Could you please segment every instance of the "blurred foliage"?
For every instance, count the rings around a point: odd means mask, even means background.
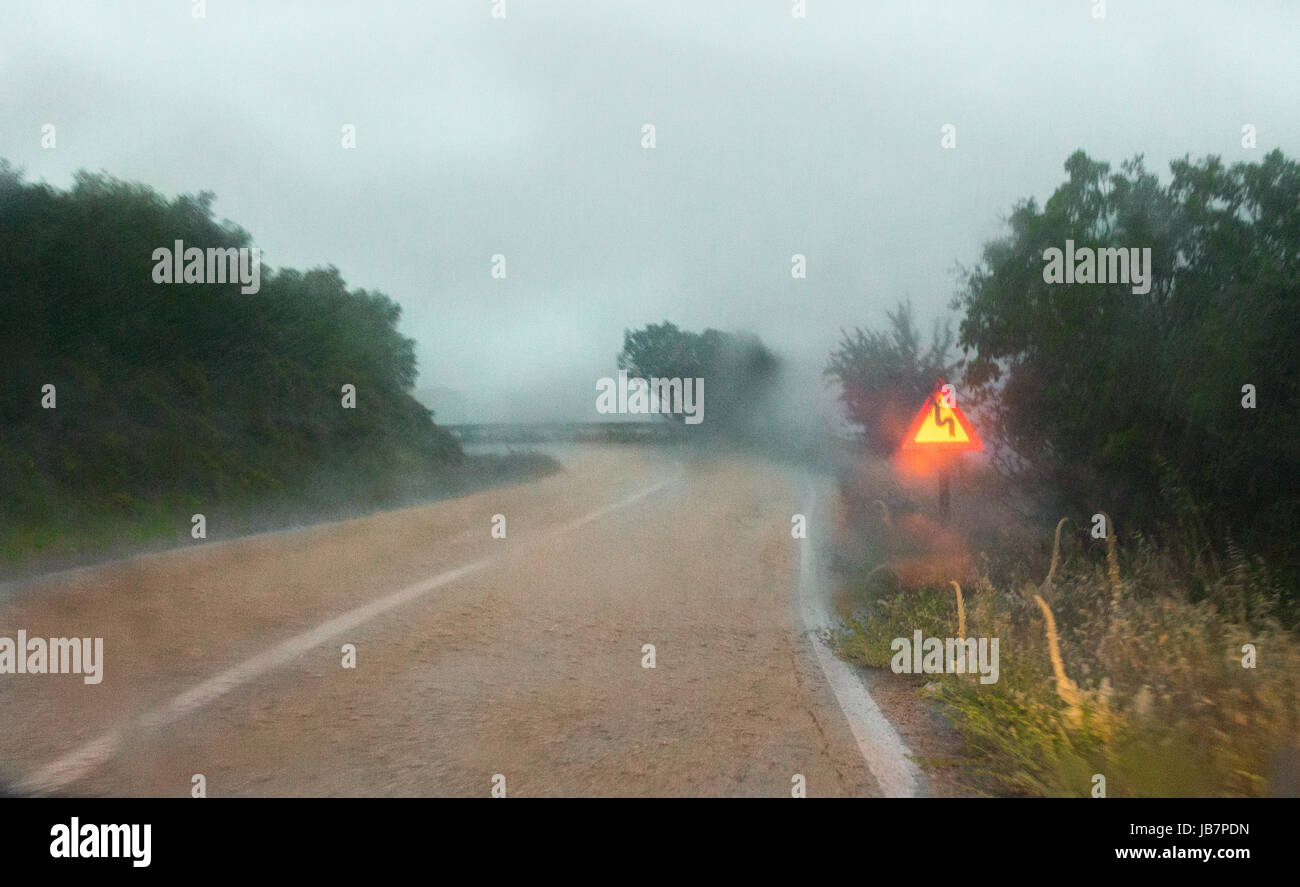
[[[700,428],[703,433],[725,433],[750,426],[756,406],[779,369],[779,360],[755,335],[743,333],[729,333],[711,329],[698,333],[680,329],[669,321],[659,324],[650,324],[639,330],[625,330],[623,348],[617,358],[618,368],[628,371],[630,377],[704,379],[704,418]],[[670,418],[679,422],[683,420],[682,414],[670,414]]]
[[[460,446],[409,393],[416,374],[414,342],[395,331],[401,308],[382,293],[349,290],[335,268],[300,271],[262,267],[260,293],[241,295],[238,284],[158,285],[152,281],[153,251],[182,239],[187,247],[250,247],[249,235],[230,223],[213,220],[211,193],[167,199],[146,186],[82,172],[69,192],[27,182],[0,160],[0,350],[5,382],[0,389],[0,518],[12,529],[53,519],[80,521],[90,512],[153,513],[162,499],[198,504],[293,490],[326,467],[354,476],[399,474],[459,460]],[[41,390],[47,382],[57,387],[57,409],[42,409]],[[341,408],[341,385],[356,385],[356,409]]]
[[[947,360],[953,341],[952,327],[935,322],[929,347],[922,350],[921,335],[914,322],[910,302],[900,302],[894,311],[887,314],[890,328],[886,331],[854,329],[851,333],[843,330],[840,345],[830,356],[824,374],[840,384],[840,396],[850,420],[861,427],[864,443],[869,451],[879,455],[886,455],[897,450],[912,419],[941,378],[946,380],[956,366]]]
[[[1009,219],[1010,235],[986,246],[980,265],[967,273],[953,307],[963,310],[959,342],[968,356],[964,394],[981,408],[987,439],[1014,456],[1015,470],[1057,508],[1110,513],[1121,528],[1145,529],[1172,541],[1186,573],[1208,565],[1218,577],[1229,539],[1267,558],[1294,582],[1300,570],[1300,432],[1300,166],[1275,150],[1256,163],[1223,164],[1218,157],[1173,162],[1167,186],[1145,169],[1141,156],[1124,163],[1118,172],[1078,151],[1064,164],[1068,177],[1040,210],[1032,198],[1017,205]],[[1043,279],[1045,248],[1064,249],[1067,238],[1079,247],[1152,247],[1153,285],[1146,295],[1133,294],[1129,285],[1047,285]],[[1258,408],[1244,410],[1242,387],[1255,385]]]

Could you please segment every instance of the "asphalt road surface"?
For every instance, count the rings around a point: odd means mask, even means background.
[[[103,637],[103,682],[88,686],[79,675],[0,675],[0,776],[21,791],[81,795],[189,796],[195,774],[203,774],[208,796],[291,795],[298,796],[489,795],[499,773],[508,796],[621,795],[789,796],[797,773],[811,796],[881,794],[860,730],[852,727],[800,614],[800,541],[791,537],[791,516],[801,510],[800,478],[761,462],[733,457],[699,459],[652,448],[592,448],[576,453],[562,473],[534,482],[349,521],[188,547],[50,576],[11,590],[0,604],[0,637]],[[506,517],[506,539],[491,536],[495,514]],[[355,668],[343,668],[344,644],[355,645]],[[654,645],[655,668],[643,667],[646,644]]]

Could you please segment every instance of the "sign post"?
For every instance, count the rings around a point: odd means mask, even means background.
[[[943,457],[943,462],[940,469],[939,499],[940,517],[942,523],[947,524],[950,516],[950,464],[947,457]]]
[[[940,379],[911,424],[902,442],[902,450],[907,451],[933,453],[939,459],[939,504],[941,521],[947,523],[950,513],[951,491],[951,453],[982,450],[982,442],[973,426],[956,403],[955,389]]]

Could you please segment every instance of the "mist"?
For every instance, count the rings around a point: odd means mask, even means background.
[[[1104,20],[1092,17],[1092,2],[996,4],[808,2],[806,19],[793,18],[791,3],[511,3],[495,19],[489,3],[221,3],[194,19],[189,2],[133,4],[133,14],[102,4],[7,3],[0,16],[10,48],[0,58],[0,152],[33,179],[66,188],[77,169],[101,170],[172,194],[214,191],[216,212],[245,226],[272,266],[336,265],[350,285],[385,292],[403,307],[402,333],[417,340],[418,390],[443,389],[457,400],[456,421],[592,420],[594,380],[611,372],[623,330],[669,319],[687,329],[751,330],[795,366],[819,367],[843,325],[877,324],[895,301],[910,297],[923,324],[947,312],[955,263],[972,263],[1017,199],[1048,194],[1076,147],[1115,162],[1141,152],[1156,170],[1188,152],[1242,159],[1241,125],[1256,125],[1261,149],[1295,146],[1300,133],[1293,102],[1300,64],[1289,38],[1300,10],[1286,3],[1110,3]],[[57,150],[41,149],[41,126],[57,125]],[[341,148],[343,125],[355,125],[356,149]],[[806,280],[791,277],[795,254],[806,256]],[[955,126],[955,148],[941,147],[942,126]],[[505,256],[505,279],[491,276],[495,255]],[[655,148],[642,147],[645,124],[655,126]]]

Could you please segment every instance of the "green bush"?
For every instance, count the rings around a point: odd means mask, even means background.
[[[435,472],[462,459],[459,445],[410,394],[416,373],[413,341],[396,332],[401,308],[383,294],[348,288],[335,268],[301,271],[262,267],[260,292],[241,294],[239,282],[169,286],[153,283],[153,250],[182,239],[187,246],[237,248],[252,246],[247,232],[213,218],[211,193],[167,199],[147,187],[82,172],[69,192],[29,183],[0,160],[0,347],[5,364],[5,383],[0,388],[0,520],[9,549],[47,546],[51,520],[86,542],[102,521],[145,514],[165,503],[201,502],[208,508],[282,494],[305,494],[307,478],[356,477],[391,493],[396,476]],[[42,409],[40,392],[46,383],[56,385],[57,409]],[[341,409],[341,385],[356,385],[356,409]]]
[[[968,356],[964,379],[966,399],[982,409],[985,439],[1012,452],[1023,481],[1053,507],[1069,511],[1108,511],[1121,525],[1162,535],[1193,562],[1222,558],[1228,538],[1267,557],[1294,580],[1300,577],[1300,473],[1282,467],[1300,464],[1300,435],[1285,432],[1300,425],[1300,219],[1300,165],[1274,150],[1257,163],[1224,164],[1217,158],[1175,161],[1164,184],[1136,158],[1115,171],[1077,151],[1064,165],[1069,177],[1040,208],[1032,198],[1017,205],[1009,218],[1010,234],[986,246],[980,264],[967,272],[954,306],[963,311],[958,342]],[[1049,284],[1044,281],[1044,249],[1064,247],[1067,238],[1080,247],[1152,248],[1153,276],[1149,293],[1134,293],[1130,284]],[[1258,408],[1243,409],[1243,385],[1254,385]]]

